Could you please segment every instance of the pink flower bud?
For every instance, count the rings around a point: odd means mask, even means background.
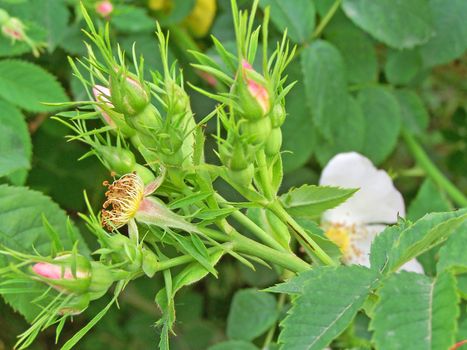
[[[105,0],[97,3],[95,9],[98,14],[102,17],[108,17],[113,11],[113,5],[110,1],[106,0]]]
[[[24,41],[26,37],[24,24],[18,19],[13,17],[10,17],[2,26],[2,32],[4,36],[13,40],[14,41]]]
[[[90,285],[91,277],[91,266],[89,261],[84,257],[79,255],[75,256],[68,254],[54,258],[54,263],[42,262],[37,263],[32,266],[32,270],[40,279],[59,291],[74,293],[81,293],[86,291]],[[76,270],[73,274],[72,265],[76,266]]]
[[[270,111],[270,103],[269,92],[265,86],[264,79],[260,74],[256,72],[246,60],[242,60],[241,65],[241,75],[238,79],[238,83],[236,89],[243,116],[248,119],[259,119],[265,116]]]
[[[96,101],[101,102],[106,106],[110,108],[114,107],[112,103],[111,103],[109,99],[110,95],[110,90],[107,88],[103,86],[99,85],[95,85],[92,89],[94,97],[95,97]],[[102,115],[107,124],[111,126],[115,126],[114,122],[107,113],[102,110],[102,108],[98,107],[97,108],[99,112],[101,112]]]

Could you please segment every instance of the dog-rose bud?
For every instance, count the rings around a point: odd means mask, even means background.
[[[96,13],[105,18],[107,17],[113,12],[114,8],[112,3],[108,0],[103,0],[105,1],[99,1],[95,6]]]
[[[53,259],[53,262],[38,262],[32,266],[32,270],[39,279],[56,289],[63,292],[78,294],[85,293],[89,288],[91,281],[91,264],[89,260],[83,256],[80,255],[64,254]]]
[[[126,72],[117,72],[110,78],[110,93],[111,101],[116,111],[125,115],[126,116],[133,116],[144,110],[150,102],[150,96],[148,87],[143,83],[139,81],[137,77],[130,73]]]
[[[109,108],[114,108],[113,104],[109,101],[110,95],[110,89],[101,85],[94,85],[92,89],[92,90],[94,97],[97,102],[102,102],[104,106],[108,107]],[[109,115],[109,114],[104,111],[101,107],[97,106],[97,109],[101,114],[107,124],[111,126],[116,126],[115,123]]]
[[[270,96],[263,77],[255,71],[252,67],[246,60],[242,60],[240,72],[236,86],[236,90],[239,104],[241,108],[241,113],[244,118],[249,119],[262,119],[270,110]]]

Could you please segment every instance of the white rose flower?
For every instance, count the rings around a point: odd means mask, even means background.
[[[336,154],[328,163],[323,170],[320,180],[320,185],[337,186],[347,188],[356,188],[360,189],[350,198],[337,207],[324,212],[322,218],[322,226],[325,230],[327,237],[339,246],[343,255],[343,263],[348,264],[357,264],[369,267],[370,263],[369,257],[372,240],[389,225],[397,222],[398,217],[405,217],[405,207],[403,198],[400,192],[395,188],[391,178],[385,171],[376,169],[370,160],[356,152]],[[402,266],[401,270],[424,273],[423,268],[417,260],[413,259]]]

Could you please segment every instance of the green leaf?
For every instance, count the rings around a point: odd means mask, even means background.
[[[360,91],[358,95],[358,100],[364,116],[366,120],[366,132],[364,145],[362,153],[369,157],[375,164],[379,164],[385,160],[393,150],[396,145],[401,125],[400,110],[398,102],[394,96],[388,90],[378,87],[373,88],[367,88]]]
[[[344,59],[348,81],[351,83],[364,83],[377,80],[378,69],[378,65],[375,48],[371,39],[368,35],[357,27],[340,11],[334,15],[332,20],[326,28],[324,32],[325,38],[338,48]]]
[[[403,0],[344,0],[342,7],[347,16],[356,24],[377,39],[390,46],[401,49],[404,48],[410,48],[426,42],[433,34],[432,14],[427,0],[413,0],[409,1]]]
[[[417,50],[404,50],[400,51],[396,50],[389,51],[384,69],[385,75],[387,79],[391,84],[398,85],[408,85],[419,73],[422,67],[422,60],[420,55]]]
[[[409,206],[407,214],[407,219],[414,221],[419,219],[425,215],[432,212],[443,212],[451,210],[452,208],[448,200],[443,194],[438,186],[431,181],[430,179],[426,179],[422,184],[418,191],[416,196]]]
[[[216,344],[208,348],[208,350],[259,350],[256,346],[251,343],[238,340],[231,340]]]
[[[420,97],[419,97],[415,91],[406,89],[402,90],[395,90],[394,94],[397,99],[399,103],[401,114],[402,121],[403,125],[415,135],[420,135],[425,132],[428,126],[429,122],[429,116],[424,104]]]
[[[279,314],[274,296],[269,294],[252,289],[245,289],[237,292],[234,296],[231,304],[227,322],[227,334],[229,338],[248,341],[252,340],[264,333],[277,321]]]
[[[129,5],[121,5],[116,7],[112,16],[112,25],[119,30],[128,33],[150,32],[155,30],[156,25],[156,21],[147,15],[146,11],[144,9]]]
[[[301,60],[306,96],[306,100],[311,111],[314,123],[318,126],[320,131],[326,139],[334,139],[333,126],[336,120],[338,120],[347,113],[347,105],[348,97],[344,63],[343,59],[339,51],[332,45],[325,41],[317,40],[303,50],[301,54]]]
[[[29,111],[40,112],[55,110],[58,108],[43,105],[42,102],[62,102],[69,101],[61,85],[57,82],[56,78],[42,68],[38,66],[28,62],[17,60],[5,60],[0,62],[0,96],[11,103]]]
[[[309,350],[325,348],[330,342],[345,330],[364,303],[377,280],[377,275],[369,269],[359,266],[341,266],[336,268],[324,267],[314,268],[324,273],[314,275],[306,281],[301,295],[294,299],[292,308],[288,312],[289,314],[281,324],[283,328],[278,341],[283,344],[284,348],[291,350],[307,349]]]
[[[312,154],[315,142],[315,133],[310,109],[308,104],[302,102],[306,100],[305,86],[302,80],[300,60],[291,63],[286,72],[289,77],[289,81],[297,81],[291,92],[286,97],[287,117],[281,129],[283,134],[283,144],[282,149],[284,150],[283,159],[284,172],[290,172],[299,168],[306,163]]]
[[[370,258],[372,269],[381,269],[387,271],[395,271],[405,263],[423,253],[443,242],[467,219],[467,209],[452,212],[436,213],[428,214],[413,224],[406,222],[402,222],[395,226],[388,227],[380,234],[375,239],[372,244]]]
[[[291,40],[297,43],[304,43],[310,39],[315,26],[315,8],[312,0],[290,0],[286,1],[276,0],[260,0],[260,6],[264,8],[270,5],[270,10],[271,20],[280,32],[284,32],[287,28],[287,33]]]
[[[439,251],[439,260],[437,265],[437,269],[438,273],[442,272],[445,270],[450,269],[456,273],[463,273],[467,272],[467,220],[461,224],[449,238],[443,247]]]
[[[324,167],[332,157],[339,153],[351,151],[361,152],[363,148],[365,140],[366,121],[360,106],[352,96],[348,96],[347,112],[346,114],[336,115],[332,127],[333,138],[328,140],[318,136],[318,141],[315,148],[315,155],[319,163]]]
[[[43,225],[42,220],[42,214],[46,217],[51,226],[58,232],[61,241],[65,249],[71,250],[73,246],[73,241],[68,232],[67,225],[67,217],[64,211],[59,208],[51,199],[38,192],[22,187],[13,187],[2,185],[0,189],[0,221],[2,224],[2,233],[0,236],[0,245],[6,246],[24,253],[35,254],[49,255],[51,251],[51,247],[52,243],[46,229]],[[28,321],[31,321],[40,310],[37,305],[31,303],[31,294],[8,294],[3,296],[6,301],[15,309],[19,311]],[[75,229],[74,236],[78,237],[80,243],[79,250],[81,254],[87,254],[88,250],[84,241]],[[39,286],[40,288],[40,283],[31,283],[31,288]]]
[[[24,182],[25,178],[23,171],[30,168],[30,161],[32,150],[30,137],[24,117],[19,110],[7,102],[0,100],[0,129],[2,132],[0,142],[0,177],[8,175],[16,183],[20,183]]]
[[[319,268],[314,268],[310,270],[306,271],[294,276],[285,282],[284,283],[280,283],[272,287],[266,289],[265,291],[269,292],[278,293],[293,294],[291,295],[299,294],[303,294],[306,285],[308,281],[316,280],[319,279],[322,274],[326,273],[327,270],[321,267]]]
[[[385,350],[396,349],[411,349],[415,350],[438,349],[447,349],[454,344],[454,338],[456,331],[456,319],[459,313],[455,279],[451,274],[447,273],[442,274],[434,280],[424,275],[404,272],[393,275],[385,281],[379,293],[379,300],[376,306],[375,315],[371,323],[371,327],[374,331],[373,340],[377,349]]]
[[[33,20],[37,21],[37,23],[47,30],[47,36],[46,40],[47,44],[47,50],[52,53],[58,44],[59,45],[65,36],[70,14],[65,2],[58,0],[34,0],[27,6],[33,6],[29,12],[34,16]],[[40,16],[36,15],[40,12]]]
[[[463,55],[467,47],[467,21],[465,20],[467,11],[467,2],[463,0],[451,0],[447,2],[443,0],[428,0],[433,14],[435,34],[428,42],[421,46],[419,50],[423,59],[424,65],[430,67],[447,63]]]
[[[300,187],[291,189],[288,193],[281,196],[280,199],[284,206],[290,214],[298,216],[313,218],[318,216],[325,210],[333,208],[342,203],[353,195],[356,191],[356,189],[345,189],[337,187],[308,185],[304,185]]]

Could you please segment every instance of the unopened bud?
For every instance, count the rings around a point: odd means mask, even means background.
[[[98,14],[102,17],[107,17],[113,12],[114,8],[112,3],[108,0],[103,0],[105,1],[100,1],[96,4],[95,9],[97,14]]]
[[[251,162],[245,169],[239,170],[227,169],[227,174],[231,182],[236,183],[236,184],[243,187],[249,187],[253,179],[255,170],[253,165]]]
[[[54,259],[53,263],[41,262],[34,264],[32,268],[33,272],[37,275],[40,280],[43,281],[59,291],[78,294],[86,292],[89,287],[91,279],[91,265],[87,258],[79,255],[66,254],[55,258]]]
[[[130,173],[135,170],[136,161],[134,155],[131,151],[127,149],[114,147],[110,146],[97,146],[95,149],[98,154],[106,164],[109,170],[114,172],[121,176],[125,174]]]
[[[280,151],[282,144],[282,133],[281,129],[278,127],[272,129],[270,134],[266,141],[264,148],[265,152],[267,156],[272,157],[278,154]]]
[[[130,73],[123,74],[117,74],[110,79],[111,102],[114,104],[116,112],[122,113],[126,116],[133,116],[139,113],[147,107],[150,101],[149,89],[142,83],[138,81],[136,76],[130,75]]]
[[[101,102],[106,106],[110,108],[114,107],[112,103],[111,103],[109,99],[110,97],[110,90],[107,88],[103,86],[99,85],[94,85],[92,89],[93,94],[96,101]],[[111,126],[115,126],[115,122],[110,117],[103,109],[97,106],[97,109],[101,114],[107,124]]]
[[[243,59],[240,75],[237,82],[235,90],[238,96],[238,102],[241,108],[241,113],[244,118],[249,119],[259,119],[264,117],[270,110],[270,95],[265,85],[264,79],[261,75],[254,71],[250,64]]]
[[[283,105],[277,102],[271,111],[270,116],[271,120],[272,128],[278,128],[282,126],[284,122],[286,117],[286,113],[285,109]]]
[[[269,136],[271,132],[271,123],[270,118],[264,118],[257,120],[248,120],[244,122],[240,126],[243,135],[245,135],[252,144],[257,145],[265,143]]]
[[[90,295],[88,294],[82,294],[74,297],[68,302],[66,303],[64,307],[59,310],[58,314],[61,315],[67,315],[69,316],[81,314],[89,305],[90,301]]]
[[[139,132],[141,140],[144,145],[144,140],[143,136],[146,135],[150,136],[149,140],[154,136],[157,131],[162,127],[162,120],[161,116],[159,112],[155,106],[151,104],[147,104],[143,110],[128,117],[126,119],[129,125]],[[150,147],[154,145],[146,145]]]
[[[110,287],[115,281],[115,279],[109,267],[106,266],[99,262],[93,261],[91,264],[92,273],[91,276],[91,280],[88,291],[90,294],[90,299],[93,300],[97,299],[104,295]]]
[[[228,168],[236,171],[245,169],[251,164],[251,160],[248,158],[249,154],[247,145],[244,145],[238,141],[233,143],[233,145],[224,143],[219,146],[219,151],[221,160],[224,165]]]
[[[29,37],[26,33],[26,27],[20,19],[14,17],[10,17],[6,11],[0,9],[0,23],[2,34],[7,38],[12,40],[12,42],[19,41],[26,43],[31,49],[34,55],[34,56],[38,57],[43,48],[44,48],[45,44],[41,42],[36,42]]]

